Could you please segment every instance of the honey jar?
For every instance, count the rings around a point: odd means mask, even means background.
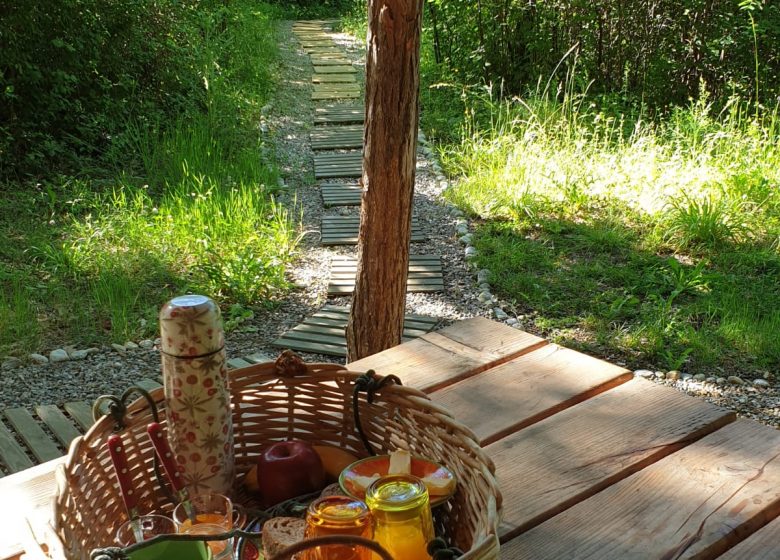
[[[307,511],[305,535],[306,538],[336,535],[352,535],[371,539],[373,535],[373,525],[371,515],[365,503],[359,500],[346,496],[334,496],[320,498],[311,503]],[[371,560],[372,552],[364,547],[343,545],[330,545],[315,548],[305,551],[302,555],[303,560]]]
[[[420,479],[411,475],[388,475],[375,480],[366,490],[366,502],[374,520],[374,539],[389,552],[393,558],[408,560],[431,560],[427,550],[427,545],[434,537],[432,518],[428,492],[426,487]]]

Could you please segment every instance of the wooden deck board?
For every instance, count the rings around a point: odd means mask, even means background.
[[[5,410],[4,414],[18,436],[23,440],[27,447],[39,462],[45,462],[58,457],[63,454],[57,446],[38,424],[29,411],[23,408],[11,408]]]
[[[362,148],[363,142],[363,128],[360,124],[356,126],[343,126],[335,127],[317,128],[310,134],[312,150],[325,150]]]
[[[301,351],[344,357],[346,356],[346,339],[344,333],[347,324],[349,313],[349,307],[325,306],[321,311],[308,318],[273,342],[274,346]],[[433,329],[440,320],[435,317],[427,317],[408,313],[405,317],[404,327],[404,337],[412,338]],[[326,326],[318,326],[316,321],[318,317],[326,319],[330,323]]]
[[[682,558],[714,558],[780,514],[780,432],[751,421],[739,420],[676,452],[511,541],[501,551],[506,558],[543,560],[569,557],[581,560],[631,560],[643,558],[677,559]],[[687,401],[700,401],[686,396]]]
[[[314,121],[315,125],[337,124],[356,123],[363,123],[365,115],[365,110],[363,106],[351,104],[333,104],[315,108],[315,112]]]
[[[356,83],[355,76],[352,74],[313,74],[312,77],[312,84],[329,83]]]
[[[0,461],[3,465],[5,470],[12,473],[24,470],[33,466],[33,462],[27,455],[23,448],[18,443],[9,430],[0,422]]]
[[[358,91],[353,91],[345,90],[343,91],[313,91],[311,95],[311,100],[326,100],[349,99],[355,99],[360,98],[362,94]]]
[[[349,65],[314,65],[314,72],[320,74],[341,74],[356,73],[357,71],[353,66]]]
[[[91,407],[88,403],[81,401],[77,402],[67,402],[63,405],[66,411],[85,432],[94,424]]]
[[[410,255],[410,261],[407,279],[407,292],[429,292],[442,291],[444,287],[442,272],[441,258],[434,255]],[[350,295],[354,292],[357,268],[357,259],[350,257],[337,256],[333,258],[331,265],[331,275],[328,287],[328,296]]]
[[[606,390],[631,380],[634,375],[626,369],[554,344],[548,344],[485,372],[435,392],[431,397],[438,403],[450,410],[454,416],[473,430],[483,446],[537,422]],[[490,410],[491,414],[485,414],[485,410]]]
[[[55,436],[61,445],[67,450],[72,440],[82,434],[74,427],[72,422],[68,419],[58,407],[54,405],[42,405],[35,408],[36,412],[41,419],[48,427]]]
[[[778,560],[780,557],[780,517],[777,517],[767,525],[760,529],[745,540],[718,558],[720,560]]]
[[[321,224],[321,243],[324,246],[343,245],[352,245],[357,244],[359,233],[359,216],[323,216]],[[425,234],[417,221],[413,217],[411,228],[411,242],[423,242],[426,238]]]
[[[502,541],[526,531],[627,476],[675,451],[685,442],[689,443],[732,421],[735,413],[696,399],[692,399],[673,389],[640,379],[634,379],[506,437],[484,448],[495,462],[497,477],[504,482],[504,516],[498,532]],[[526,389],[533,394],[538,391],[541,399],[554,399],[560,388],[552,377],[545,383]]]
[[[329,55],[319,54],[321,55],[311,56],[311,63],[315,68],[331,66],[345,67],[350,65],[351,61],[341,57],[340,55]]]
[[[383,375],[392,373],[399,376],[406,384],[426,392],[432,392],[482,372],[547,344],[545,340],[536,336],[484,318],[479,317],[464,320],[435,332],[428,333],[413,341],[348,364],[349,369],[356,371],[366,371],[371,368]]]
[[[362,187],[357,183],[321,183],[320,188],[324,207],[341,206],[360,206],[362,197]]]

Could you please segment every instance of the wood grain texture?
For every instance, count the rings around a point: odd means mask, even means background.
[[[81,401],[77,401],[75,402],[67,402],[63,405],[66,411],[81,428],[86,432],[94,423],[92,415],[91,407],[88,403]]]
[[[81,434],[73,425],[69,419],[63,414],[57,406],[53,405],[40,405],[35,408],[36,412],[41,419],[45,423],[66,450],[69,446],[71,441]]]
[[[722,555],[717,558],[720,560],[778,560],[780,557],[780,517],[777,517],[767,525],[757,531],[739,544]]]
[[[0,462],[5,472],[13,473],[27,469],[33,465],[33,463],[8,429],[0,422]]]
[[[397,374],[406,384],[426,392],[434,391],[483,371],[547,344],[545,340],[533,335],[481,317],[460,321],[443,329],[424,335],[418,339],[348,364],[348,368],[355,371],[366,371],[372,368],[382,375]]]
[[[356,69],[350,65],[314,65],[314,72],[320,74],[336,74],[357,73]]]
[[[549,344],[469,378],[435,392],[431,397],[438,403],[449,409],[457,419],[470,427],[480,439],[480,444],[484,446],[510,433],[524,428],[575,404],[632,379],[632,373],[626,369],[553,344]]]
[[[748,420],[738,420],[650,466],[511,541],[501,551],[506,558],[542,560],[566,557],[588,560],[680,559],[685,558],[707,559],[716,557],[778,515],[780,508],[780,432]],[[655,425],[647,425],[648,432],[654,430]]]
[[[13,427],[16,433],[24,442],[28,448],[39,462],[45,462],[59,457],[63,454],[54,442],[35,420],[28,410],[21,408],[5,409],[5,416]]]

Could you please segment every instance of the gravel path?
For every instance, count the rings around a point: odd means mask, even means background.
[[[279,198],[296,216],[302,216],[303,237],[299,259],[289,275],[297,287],[274,311],[256,312],[255,316],[227,335],[226,346],[230,358],[261,352],[274,357],[279,351],[269,343],[326,304],[347,305],[348,298],[327,298],[326,291],[332,257],[336,255],[356,255],[356,247],[319,247],[319,223],[323,213],[357,214],[357,207],[324,209],[314,179],[309,134],[313,127],[309,60],[292,34],[290,21],[281,25],[278,35],[281,47],[280,82],[259,126],[266,136],[266,155],[278,161],[286,184]],[[442,317],[443,324],[477,315],[499,318],[509,324],[534,332],[531,327],[494,309],[499,305],[475,270],[469,268],[466,260],[468,227],[460,213],[443,202],[440,195],[446,186],[446,181],[427,146],[421,144],[418,154],[417,176],[414,201],[415,213],[428,237],[426,242],[412,244],[412,253],[441,255],[443,264],[445,292],[436,294],[410,294],[407,299],[407,311]],[[122,349],[108,347],[96,349],[78,359],[40,365],[5,361],[0,379],[0,408],[93,399],[102,394],[117,394],[135,381],[160,375],[160,357],[151,341],[143,341],[145,347]],[[731,379],[719,373],[704,379],[694,379],[684,373],[657,372],[651,367],[636,374],[737,411],[741,415],[775,427],[780,424],[780,384],[776,373],[764,371],[755,385],[753,379]],[[349,36],[336,34],[334,39],[360,67],[364,58],[362,47]],[[326,355],[302,354],[307,361],[344,362]]]

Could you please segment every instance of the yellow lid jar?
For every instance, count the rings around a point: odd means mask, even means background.
[[[373,535],[373,525],[371,515],[365,503],[359,500],[347,496],[335,495],[317,499],[311,503],[307,511],[305,537],[308,538],[335,535],[352,535],[371,539]],[[364,547],[344,545],[332,545],[313,548],[302,553],[303,560],[371,560],[372,554],[370,550]]]
[[[420,479],[411,475],[389,475],[380,478],[372,483],[366,490],[366,503],[374,518],[374,539],[386,549],[393,558],[408,560],[431,560],[427,550],[427,545],[434,537],[432,517],[427,488]]]

